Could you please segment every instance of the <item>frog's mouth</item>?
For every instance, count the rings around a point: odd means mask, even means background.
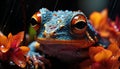
[[[58,44],[62,46],[63,45],[70,46],[74,46],[80,48],[86,48],[96,43],[95,42],[95,41],[88,40],[84,39],[80,40],[64,40],[50,39],[43,38],[39,38],[36,40],[40,43],[46,45],[44,44],[50,45],[48,44],[54,45],[58,45]]]
[[[53,45],[58,45],[58,44],[62,46],[62,45],[67,46],[74,46],[80,48],[86,48],[90,46],[91,46],[97,42],[97,38],[95,39],[94,39],[90,36],[88,32],[86,32],[86,38],[73,40],[62,40],[49,38],[39,38],[35,39],[41,44],[42,44],[46,45],[44,44],[50,45],[48,44]]]

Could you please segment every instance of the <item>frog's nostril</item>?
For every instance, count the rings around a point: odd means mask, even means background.
[[[45,30],[43,33],[43,37],[49,39],[55,34],[55,32],[47,33]]]

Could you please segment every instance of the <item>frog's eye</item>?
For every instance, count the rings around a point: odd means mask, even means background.
[[[78,34],[82,34],[86,31],[87,27],[87,21],[85,16],[83,15],[79,15],[81,14],[74,16],[71,22],[71,29],[73,33]]]
[[[36,30],[38,30],[40,26],[41,20],[41,13],[40,12],[36,12],[32,17],[30,21],[32,25],[32,27]]]

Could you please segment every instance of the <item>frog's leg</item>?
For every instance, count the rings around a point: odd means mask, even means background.
[[[43,69],[45,69],[44,61],[45,63],[49,63],[49,61],[43,57],[43,56],[36,52],[36,49],[39,48],[40,44],[36,41],[33,41],[33,42],[29,44],[30,51],[28,53],[26,57],[27,57],[27,61],[29,65],[30,64],[31,65],[33,61],[34,66],[33,64],[32,67],[34,69],[34,68],[37,69],[39,66]]]

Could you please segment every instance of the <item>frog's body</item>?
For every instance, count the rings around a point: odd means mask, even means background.
[[[50,56],[55,57],[63,61],[68,62],[75,62],[84,58],[88,57],[88,51],[84,50],[85,49],[97,43],[98,37],[98,35],[92,26],[89,22],[84,14],[80,11],[67,11],[69,10],[63,11],[53,11],[53,12],[48,10],[44,8],[42,8],[35,14],[34,14],[32,18],[36,20],[38,22],[32,27],[35,28],[37,30],[38,34],[36,39],[40,44],[40,45],[39,49],[44,53]],[[30,47],[32,51],[36,50],[35,45],[36,42],[28,46]]]

